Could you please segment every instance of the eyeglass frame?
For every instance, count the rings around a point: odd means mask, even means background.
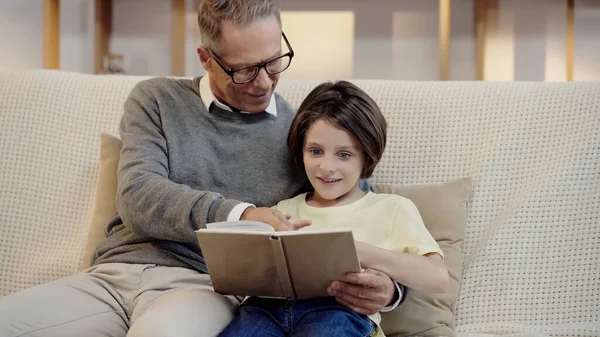
[[[289,51],[286,53],[261,63],[259,63],[235,69],[232,69],[225,66],[217,55],[211,50],[207,48],[212,57],[221,68],[231,79],[235,84],[245,84],[254,81],[260,72],[263,67],[268,75],[274,75],[279,74],[288,69],[294,56],[294,52],[284,32],[282,30],[282,35]],[[280,72],[272,73],[266,68],[267,64],[281,58],[287,57],[289,55],[290,59],[288,66]],[[235,72],[249,68],[253,68],[254,67],[258,67],[258,70],[252,78],[247,81],[241,82],[236,82],[233,76]]]

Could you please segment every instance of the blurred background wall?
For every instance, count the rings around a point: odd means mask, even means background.
[[[311,78],[316,79],[359,78],[410,80],[426,80],[563,81],[568,79],[568,63],[572,64],[571,80],[600,80],[600,1],[596,0],[418,0],[281,0],[283,27],[296,53],[292,66],[285,74],[284,78]],[[195,52],[199,39],[196,24],[197,0],[181,0],[182,14],[178,17],[173,15],[173,0],[112,0],[109,9],[111,34],[106,43],[109,52],[122,55],[124,68],[128,74],[161,76],[173,74],[173,20],[180,18],[185,36],[181,43],[181,71],[174,75],[193,76],[204,74]],[[0,0],[0,70],[44,68],[44,17],[49,0]],[[97,34],[98,0],[52,0],[57,6],[59,18],[57,53],[57,67],[70,72],[96,73],[95,54]],[[439,22],[446,14],[450,23]],[[439,10],[444,2],[449,6],[443,11]],[[440,41],[447,41],[447,47],[442,47]],[[485,15],[481,16],[482,5]]]

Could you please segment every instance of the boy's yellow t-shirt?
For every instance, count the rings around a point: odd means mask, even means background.
[[[426,228],[414,203],[408,199],[397,195],[368,192],[364,197],[350,204],[336,207],[321,208],[310,206],[306,203],[307,194],[302,194],[290,199],[284,200],[272,207],[284,213],[288,213],[292,215],[291,221],[304,220],[312,220],[312,225],[306,228],[315,229],[351,228],[355,240],[365,242],[387,250],[398,252],[422,255],[430,253],[438,253],[443,259],[443,252]],[[382,319],[378,313],[369,317],[378,325]],[[377,335],[382,335],[379,327]]]

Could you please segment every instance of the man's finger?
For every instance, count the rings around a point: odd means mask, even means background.
[[[371,269],[367,269],[365,272],[359,273],[350,273],[346,275],[346,282],[354,284],[359,285],[376,288],[379,287],[383,287],[385,279],[384,276],[379,274],[375,271]]]
[[[312,221],[308,220],[300,220],[293,223],[292,222],[292,227],[295,231],[296,230],[312,225]]]
[[[363,313],[368,312],[368,314],[377,312],[386,306],[390,301],[386,287],[376,288],[348,283],[339,281],[333,281],[328,289],[329,295],[334,296],[343,302],[346,306],[350,307],[354,310],[357,309]]]
[[[373,289],[362,286],[357,286],[349,284],[345,284],[342,282],[337,282],[336,281],[337,285],[332,284],[328,290],[329,294],[338,298],[342,299],[346,302],[353,304],[353,305],[362,307],[366,306],[372,302],[376,303],[381,301],[381,296]]]
[[[373,314],[378,312],[378,310],[368,307],[358,306],[344,300],[336,297],[336,301],[341,304],[360,314],[369,315]]]
[[[348,304],[347,306],[351,306],[357,308],[363,307],[363,306],[368,302],[363,299],[357,298],[353,296],[346,293],[338,293],[335,297],[340,300]]]
[[[375,308],[375,312],[379,310],[389,303],[387,292],[383,289],[374,288],[341,282],[337,282],[337,287],[332,284],[328,290],[331,295],[342,299],[356,306],[367,308]],[[332,289],[337,288],[336,291]]]
[[[369,268],[368,268],[363,271],[363,273],[364,273],[376,275],[383,276],[387,276],[386,274],[378,270],[373,269]]]
[[[278,211],[274,211],[274,215],[279,222],[280,224],[280,228],[276,229],[279,231],[286,231],[292,229],[292,225],[291,224],[284,214]]]
[[[347,302],[340,298],[337,298],[336,296],[336,300],[338,303],[343,305],[358,313],[363,314],[362,310],[364,309],[362,308],[354,305],[354,304]]]
[[[360,299],[371,298],[375,295],[374,289],[369,287],[342,282],[338,281],[334,281],[329,287],[332,295],[337,296],[340,294],[345,294],[354,298]]]

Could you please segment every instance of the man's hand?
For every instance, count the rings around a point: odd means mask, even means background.
[[[262,207],[257,208],[253,207],[248,207],[242,214],[240,220],[250,220],[263,222],[273,227],[277,231],[282,231],[295,230],[311,225],[311,220],[302,220],[292,223],[288,220],[292,217],[288,214],[284,214],[279,211],[270,208]]]
[[[394,296],[396,288],[394,283],[388,275],[379,271],[372,269],[367,269],[362,273],[348,273],[346,282],[337,281],[333,281],[328,288],[329,295],[335,296],[338,303],[344,305],[358,313],[368,315],[376,313],[391,303]]]

